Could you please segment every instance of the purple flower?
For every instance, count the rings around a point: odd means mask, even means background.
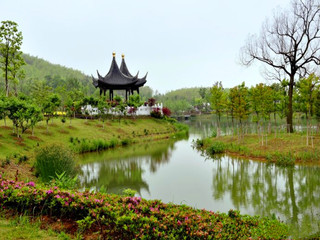
[[[49,194],[53,193],[53,190],[49,189],[51,190],[46,191],[46,194]],[[58,194],[57,196],[59,196]]]

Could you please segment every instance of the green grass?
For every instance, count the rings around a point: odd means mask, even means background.
[[[25,216],[17,216],[12,219],[7,219],[0,215],[0,240],[15,240],[19,239],[32,240],[42,239],[51,240],[63,240],[72,239],[68,235],[63,232],[57,233],[52,230],[44,230],[40,228],[41,224],[39,220],[31,221],[29,217]]]
[[[280,165],[292,165],[295,163],[320,163],[320,135],[313,136],[313,147],[310,140],[307,146],[306,134],[300,133],[278,133],[277,135],[271,134],[264,136],[263,145],[262,142],[261,137],[255,134],[249,134],[240,139],[236,136],[225,136],[217,138],[209,138],[197,141],[196,144],[203,149],[209,149],[217,143],[224,143],[225,152],[234,153],[247,157],[260,158],[269,162],[274,162]]]
[[[32,158],[32,154],[36,151],[39,146],[52,143],[60,143],[71,147],[70,138],[76,139],[80,141],[84,139],[88,141],[99,140],[107,142],[113,139],[117,140],[121,144],[143,142],[160,139],[167,138],[177,131],[174,125],[166,121],[152,118],[122,119],[119,124],[119,120],[107,120],[104,124],[104,129],[101,121],[95,120],[73,119],[70,127],[68,122],[63,124],[60,118],[55,118],[49,125],[49,133],[46,132],[46,126],[45,122],[41,122],[36,126],[34,136],[31,135],[31,131],[29,130],[22,135],[22,139],[17,139],[15,135],[12,132],[12,124],[7,118],[7,125],[5,128],[3,119],[0,123],[0,160],[5,160],[7,156],[11,157],[18,154],[25,155]]]

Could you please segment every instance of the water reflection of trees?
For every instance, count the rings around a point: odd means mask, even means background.
[[[245,160],[239,160],[226,157],[214,161],[213,176],[213,197],[216,199],[222,199],[225,194],[229,194],[235,208],[240,209],[246,209],[248,213],[254,211],[254,214],[265,216],[272,216],[273,214],[279,217],[290,225],[291,233],[295,236],[306,236],[313,232],[319,231],[318,227],[320,210],[320,168],[316,167],[299,166],[286,168],[280,168],[273,165],[268,165],[264,163]]]
[[[87,159],[82,159],[83,162],[90,162],[81,165],[81,173],[80,178],[82,187],[99,190],[103,187],[110,193],[122,193],[123,189],[130,188],[135,190],[139,193],[143,190],[149,191],[148,183],[143,179],[142,175],[147,167],[152,172],[156,172],[159,167],[160,166],[169,162],[172,152],[174,149],[174,142],[170,141],[164,142],[156,142],[140,145],[135,145],[130,147],[118,149],[100,154],[92,154],[87,156]]]

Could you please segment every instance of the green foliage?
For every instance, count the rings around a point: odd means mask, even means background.
[[[273,109],[273,93],[272,89],[264,84],[260,83],[261,84],[256,84],[256,86],[255,87],[251,87],[249,91],[250,103],[252,111],[256,114],[256,121],[259,122],[261,118],[266,119],[264,120],[268,119]]]
[[[137,192],[138,191],[128,188],[123,190],[123,194],[122,195],[130,197],[134,197]]]
[[[20,96],[19,98],[15,97],[12,97],[7,99],[3,99],[3,108],[0,107],[2,112],[3,117],[7,116],[12,120],[13,124],[15,126],[17,133],[18,138],[19,136],[19,129],[20,127],[23,134],[27,129],[31,127],[33,128],[36,124],[38,122],[42,120],[43,116],[39,108],[33,103],[31,101]],[[0,114],[1,116],[1,111]]]
[[[231,112],[234,117],[239,120],[240,123],[244,120],[248,118],[250,108],[249,107],[248,90],[246,86],[245,88],[245,83],[243,82],[242,84],[230,89],[229,98],[230,102]]]
[[[17,213],[23,211],[32,212],[33,215],[48,215],[54,217],[67,216],[69,220],[77,221],[79,225],[80,231],[94,227],[100,226],[101,230],[101,238],[111,237],[115,239],[162,239],[166,238],[171,239],[214,239],[218,238],[225,239],[284,239],[288,237],[288,227],[275,219],[263,218],[256,216],[241,215],[238,211],[230,210],[228,214],[216,213],[209,211],[196,209],[183,205],[165,204],[158,200],[144,200],[139,197],[114,195],[108,194],[72,191],[61,190],[57,187],[46,188],[36,185],[32,182],[17,182],[10,180],[1,179],[0,189],[3,194],[0,195],[0,207],[9,209]]]
[[[27,54],[23,54],[23,57],[26,63],[26,64],[23,68],[25,72],[26,78],[29,81],[21,81],[19,84],[21,91],[28,94],[33,87],[39,80],[43,81],[44,86],[45,85],[53,91],[61,96],[63,103],[68,95],[67,91],[81,90],[85,95],[92,95],[96,90],[92,84],[91,77],[87,76],[80,71],[65,67],[57,64],[53,64],[47,61],[37,57],[31,56]]]
[[[316,98],[316,93],[317,93],[316,89],[319,85],[320,84],[319,79],[315,74],[311,74],[306,78],[302,78],[297,82],[298,96],[296,97],[298,106],[296,106],[297,110],[299,110],[307,114],[308,117],[308,114],[312,115],[313,113],[313,108]]]
[[[318,122],[320,122],[320,91],[317,91],[316,93],[314,107],[314,111]]]
[[[284,153],[276,152],[274,153],[269,155],[267,159],[269,162],[273,162],[277,165],[282,166],[293,166],[295,162],[296,158],[291,152],[287,153]]]
[[[210,89],[211,97],[210,99],[211,107],[213,110],[213,111],[218,117],[219,122],[220,122],[221,114],[225,111],[226,107],[226,94],[222,86],[222,83],[220,82],[216,82],[212,88]]]
[[[134,94],[129,96],[128,106],[137,108],[141,106],[143,103],[139,94]]]
[[[214,130],[212,130],[211,137],[217,137],[217,132]]]
[[[169,92],[163,95],[157,95],[153,96],[157,99],[157,102],[162,102],[164,106],[168,107],[171,111],[174,114],[178,114],[185,111],[189,111],[193,109],[193,106],[196,106],[195,99],[201,99],[200,92],[199,92],[201,88],[182,88],[184,89],[174,90]],[[208,94],[207,93],[207,88],[202,88],[206,90],[201,90],[206,93],[206,97]],[[205,98],[205,100],[202,99],[202,102],[210,102],[206,100],[208,98]]]
[[[73,177],[67,176],[65,171],[64,171],[60,174],[59,175],[56,171],[56,175],[55,177],[51,177],[52,180],[49,182],[49,186],[53,187],[56,186],[62,189],[76,189],[78,185],[78,177],[77,175]]]
[[[89,152],[107,150],[105,149],[113,148],[119,145],[119,142],[115,139],[108,140],[100,139],[92,139],[94,140],[83,138],[81,139],[70,137],[69,141],[73,144],[72,145],[71,147],[74,152],[78,153],[82,153]],[[120,144],[123,146],[127,145],[131,142],[130,141],[129,139],[123,139]]]
[[[159,108],[155,108],[150,112],[150,116],[156,118],[160,119],[161,117],[162,119],[162,115],[161,112]]]
[[[222,142],[218,141],[214,141],[211,145],[206,148],[206,150],[207,154],[211,155],[214,154],[221,153],[225,152],[226,148],[225,144]]]
[[[15,86],[18,80],[17,78],[22,65],[26,64],[25,63],[22,57],[22,53],[20,50],[22,43],[22,38],[23,40],[22,34],[18,29],[18,24],[12,21],[2,21],[0,28],[0,69],[2,70],[5,83],[5,95],[9,97],[9,80],[13,82]]]
[[[61,145],[57,144],[53,144],[42,147],[37,151],[36,156],[35,166],[36,174],[39,175],[43,182],[49,182],[53,178],[55,179],[63,173],[62,177],[73,177],[75,174],[75,162],[72,153],[68,149]]]

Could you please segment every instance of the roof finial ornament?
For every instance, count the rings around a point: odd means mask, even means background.
[[[122,53],[122,59],[126,58],[125,57],[124,53],[123,55]]]
[[[116,53],[114,51],[112,54],[114,58],[116,54]]]

